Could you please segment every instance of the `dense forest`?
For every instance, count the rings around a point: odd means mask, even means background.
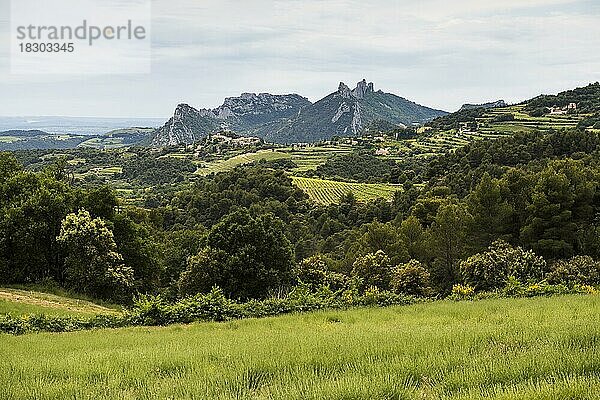
[[[314,288],[378,290],[421,296],[446,296],[457,283],[480,291],[504,287],[509,281],[544,281],[565,284],[599,284],[600,246],[600,137],[596,132],[577,129],[522,134],[493,141],[479,141],[445,155],[436,156],[411,168],[410,161],[401,164],[403,171],[385,162],[372,162],[373,155],[354,153],[332,159],[317,170],[323,174],[367,181],[402,173],[402,187],[391,201],[358,202],[350,192],[337,204],[325,206],[312,202],[275,163],[260,162],[182,183],[158,201],[147,201],[144,207],[125,204],[110,187],[72,184],[72,168],[59,159],[29,170],[10,153],[0,153],[0,281],[4,284],[49,283],[97,298],[130,303],[134,294],[158,294],[172,300],[199,293],[209,293],[216,285],[231,299],[261,299],[291,290],[295,285],[304,284]],[[177,172],[194,166],[184,161],[145,157],[142,153],[134,160],[122,160],[123,175],[145,182],[170,183],[181,181]]]

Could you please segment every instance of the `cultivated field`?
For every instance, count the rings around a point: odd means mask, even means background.
[[[212,173],[217,173],[231,170],[238,166],[262,160],[271,161],[280,159],[291,158],[288,154],[276,151],[264,150],[262,151],[242,154],[225,160],[219,160],[207,163],[202,163],[196,173],[202,175],[208,175]]]
[[[548,298],[488,300],[456,303],[447,301],[400,307],[312,313],[257,320],[244,320],[225,323],[207,323],[161,328],[134,328],[59,334],[36,334],[21,336],[0,335],[0,399],[127,398],[276,399],[597,399],[600,391],[600,296],[563,296]]]
[[[353,183],[313,178],[299,177],[292,177],[294,184],[303,190],[315,201],[321,204],[329,204],[338,203],[341,197],[351,192],[360,201],[366,201],[378,198],[391,199],[396,191],[402,190],[401,186],[388,184],[379,184]]]

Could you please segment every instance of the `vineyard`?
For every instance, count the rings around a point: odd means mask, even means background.
[[[338,203],[341,197],[352,192],[358,201],[368,201],[378,198],[391,199],[396,191],[401,190],[401,186],[388,184],[378,184],[354,183],[302,177],[292,177],[294,184],[307,193],[311,199],[321,204],[331,204]]]
[[[524,112],[525,104],[487,110],[482,117],[476,119],[478,126],[477,131],[470,132],[468,131],[462,132],[457,129],[433,132],[421,135],[415,139],[403,140],[403,148],[399,148],[401,153],[405,155],[430,156],[453,151],[472,142],[480,140],[491,140],[513,135],[517,132],[526,132],[536,130],[544,130],[570,128],[575,128],[583,116],[577,115],[548,115],[541,117],[532,117]],[[512,113],[514,120],[502,122],[496,122],[493,118]]]
[[[280,151],[285,152],[290,155],[292,160],[297,166],[293,171],[294,173],[315,170],[317,166],[322,164],[329,158],[336,155],[347,154],[353,151],[353,147],[351,145],[337,144],[338,145],[333,145],[305,147],[297,147],[295,146],[282,149]]]
[[[214,173],[225,172],[231,170],[237,166],[247,164],[261,160],[272,161],[280,159],[290,158],[289,154],[277,151],[262,150],[257,152],[247,153],[235,156],[228,159],[215,161],[201,164],[196,173],[205,176]]]

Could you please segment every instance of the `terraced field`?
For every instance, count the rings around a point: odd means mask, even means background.
[[[0,136],[0,143],[14,143],[20,140],[18,137],[12,136]]]
[[[303,172],[317,169],[317,166],[322,164],[330,157],[340,154],[346,154],[352,151],[352,145],[332,145],[330,146],[298,147],[290,147],[279,150],[288,154],[289,154],[292,160],[298,167],[293,170],[293,172]]]
[[[353,193],[358,201],[368,201],[378,198],[391,199],[396,191],[402,190],[401,185],[381,184],[353,183],[302,177],[292,177],[294,184],[303,190],[315,201],[321,204],[331,204],[338,203],[342,196],[350,192]]]
[[[485,117],[478,120],[481,132],[497,132],[512,133],[520,131],[541,130],[572,128],[576,127],[582,117],[577,115],[548,115],[541,117],[533,117],[524,112],[524,105],[509,106],[511,107],[492,109],[488,110]],[[513,114],[516,120],[499,123],[492,122],[492,119],[501,114]]]
[[[264,150],[262,151],[242,154],[225,160],[220,160],[201,164],[196,173],[196,174],[205,176],[210,174],[228,171],[238,166],[262,160],[270,161],[292,157],[287,152]]]
[[[512,135],[518,132],[524,132],[536,130],[563,129],[576,127],[582,116],[574,115],[549,115],[542,117],[532,117],[524,112],[524,105],[515,105],[510,107],[491,109],[487,111],[483,117],[477,119],[478,125],[477,132],[461,132],[456,129],[438,132],[431,132],[420,136],[416,139],[407,140],[406,145],[409,149],[409,154],[422,156],[426,157],[455,150],[457,148],[464,146],[473,141],[491,139],[496,139]],[[514,114],[514,121],[495,122],[493,118],[504,114]]]

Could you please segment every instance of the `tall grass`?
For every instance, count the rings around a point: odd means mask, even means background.
[[[600,296],[562,296],[549,298],[484,300],[476,302],[440,302],[399,307],[320,312],[256,320],[252,319],[220,323],[206,323],[160,328],[139,328],[18,336],[0,335],[0,398],[93,398],[302,399],[464,399],[481,398],[506,399],[597,399],[600,388]]]

